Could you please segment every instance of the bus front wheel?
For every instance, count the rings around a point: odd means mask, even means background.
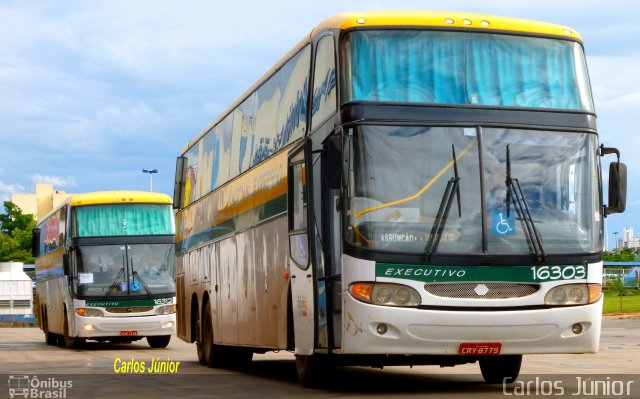
[[[64,335],[62,340],[65,347],[68,348],[79,348],[85,343],[86,339],[82,338],[74,337],[69,336],[69,331],[68,320],[65,312],[64,329]]]
[[[166,348],[168,345],[170,341],[171,337],[171,335],[166,335],[164,336],[151,336],[147,337],[147,339],[148,343],[151,348]]]
[[[480,369],[485,382],[492,384],[503,383],[513,383],[517,378],[520,371],[522,360],[522,355],[501,355],[497,356],[488,356],[479,360]]]
[[[297,376],[300,383],[303,387],[310,388],[316,387],[320,384],[321,376],[326,375],[329,370],[329,366],[325,359],[322,358],[317,355],[295,355]]]

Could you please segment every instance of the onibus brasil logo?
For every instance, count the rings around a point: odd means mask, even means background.
[[[72,388],[72,381],[59,379],[54,377],[40,378],[36,376],[20,375],[11,375],[8,380],[9,392],[9,398],[16,398],[61,399],[67,397],[68,390]]]

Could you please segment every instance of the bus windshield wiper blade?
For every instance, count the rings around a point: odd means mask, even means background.
[[[518,179],[511,176],[511,165],[509,144],[506,147],[506,178],[505,183],[507,188],[506,201],[506,205],[507,217],[509,217],[510,207],[510,203],[513,202],[518,215],[524,222],[527,235],[533,249],[536,259],[540,262],[544,261],[546,257],[542,242],[541,236],[537,228],[531,215],[529,207]]]
[[[448,182],[442,197],[436,218],[432,227],[429,240],[425,248],[425,253],[429,261],[432,257],[436,252],[441,238],[441,236],[447,222],[454,195],[457,195],[459,216],[461,216],[461,208],[459,182],[460,178],[458,174],[457,163],[454,145],[452,145],[454,172],[454,176]]]
[[[122,267],[112,283],[109,285],[108,290],[104,297],[106,300],[112,291],[111,288],[117,283],[120,278],[120,276],[124,274],[124,266],[123,269]]]
[[[153,294],[142,278],[140,276],[134,269],[133,262],[132,258],[130,261],[133,280],[135,283],[136,277],[139,280],[142,285],[149,296],[152,298]]]

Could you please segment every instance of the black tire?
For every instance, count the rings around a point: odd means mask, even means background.
[[[207,365],[207,363],[205,354],[202,342],[203,339],[201,335],[201,325],[200,316],[198,316],[194,326],[194,330],[195,330],[194,334],[195,338],[194,339],[196,346],[198,361],[201,365]]]
[[[151,348],[166,348],[168,345],[170,341],[171,337],[171,335],[166,335],[164,336],[151,336],[147,337],[147,339],[148,343]]]
[[[326,360],[316,355],[295,355],[296,363],[296,368],[298,379],[301,385],[306,388],[315,388],[319,386],[321,381],[321,376],[328,374],[329,368]]]
[[[45,341],[47,345],[51,345],[53,346],[57,345],[59,340],[59,336],[56,334],[52,333],[48,331],[48,320],[46,314],[45,315],[42,322],[43,324],[43,328],[45,335]]]
[[[65,347],[70,349],[82,347],[86,341],[86,338],[71,337],[69,334],[69,330],[67,314],[65,312],[64,327],[64,335],[62,339],[62,343]]]
[[[482,375],[486,383],[492,384],[513,383],[517,378],[520,371],[522,360],[522,355],[501,355],[497,356],[488,356],[480,359],[479,363]]]
[[[219,347],[214,344],[214,337],[210,302],[207,302],[202,318],[201,329],[201,342],[200,344],[204,363],[203,364],[211,368],[221,367],[222,365],[221,351]]]

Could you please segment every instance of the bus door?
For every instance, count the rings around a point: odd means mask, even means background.
[[[308,204],[311,189],[310,142],[307,140],[289,153],[288,166],[288,216],[290,271],[293,319],[295,343],[295,354],[300,355],[311,355],[316,345],[315,332],[315,278],[311,260],[310,236],[309,232],[310,208]]]

